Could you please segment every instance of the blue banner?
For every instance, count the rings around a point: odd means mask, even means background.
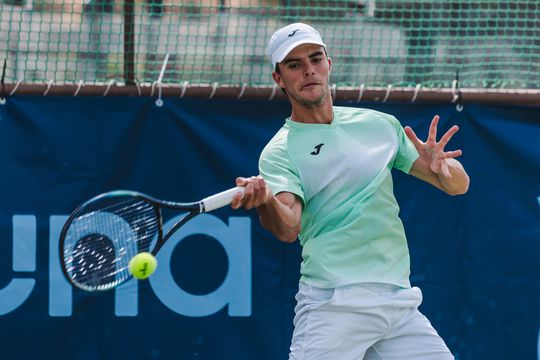
[[[259,225],[256,212],[224,208],[195,219],[192,226],[177,233],[158,256],[158,271],[147,281],[133,282],[112,292],[93,294],[70,288],[59,269],[58,236],[65,219],[78,204],[99,193],[115,189],[137,190],[165,200],[194,201],[233,186],[236,176],[256,175],[259,153],[291,111],[287,102],[206,100],[165,98],[163,107],[156,106],[152,98],[129,98],[15,97],[0,106],[0,260],[0,312],[2,359],[142,359],[274,360],[287,358],[300,264],[300,245],[281,243]],[[458,359],[538,359],[540,314],[540,127],[538,107],[468,105],[459,113],[453,105],[411,105],[374,103],[361,105],[390,113],[425,139],[432,115],[441,115],[440,134],[454,124],[461,126],[448,147],[463,149],[461,160],[471,177],[470,191],[464,196],[452,197],[409,176],[395,172],[395,187],[411,249],[412,283],[422,288],[425,298],[420,310],[427,316]],[[166,227],[174,222],[174,214],[165,214]]]

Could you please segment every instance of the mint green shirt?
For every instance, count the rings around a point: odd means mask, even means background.
[[[364,282],[387,283],[409,288],[410,263],[408,247],[402,222],[398,216],[399,207],[393,193],[391,169],[395,168],[408,173],[418,154],[412,143],[406,136],[402,127],[396,118],[390,115],[367,109],[344,107],[334,107],[334,117],[331,124],[307,124],[295,122],[288,118],[283,126],[266,146],[261,154],[259,165],[260,172],[274,194],[288,192],[295,194],[301,199],[303,206],[299,239],[302,246],[301,282],[323,288],[331,288]]]

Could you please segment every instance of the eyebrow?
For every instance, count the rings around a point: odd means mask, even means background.
[[[323,55],[325,53],[322,51],[318,50],[307,56],[310,58],[311,58]],[[285,65],[291,62],[298,61],[302,60],[300,59],[302,58],[290,58],[283,61],[284,66]]]

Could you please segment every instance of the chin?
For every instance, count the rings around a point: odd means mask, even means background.
[[[307,101],[316,101],[321,99],[324,98],[324,92],[320,91],[310,91],[306,92],[300,93],[300,98],[301,98]]]
[[[323,103],[323,101],[324,97],[317,97],[312,99],[308,98],[302,98],[298,99],[300,103],[306,106],[316,106],[322,103]]]

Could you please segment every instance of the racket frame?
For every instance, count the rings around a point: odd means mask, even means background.
[[[153,197],[136,191],[126,190],[115,190],[98,195],[88,200],[77,207],[70,215],[63,226],[60,234],[59,249],[59,254],[62,272],[66,278],[74,287],[89,291],[103,291],[111,289],[115,287],[121,283],[125,283],[129,278],[114,285],[101,288],[91,289],[81,287],[81,285],[75,283],[68,273],[66,266],[64,254],[64,249],[65,239],[71,225],[74,221],[81,213],[85,209],[99,201],[107,198],[122,197],[130,197],[134,199],[139,199],[151,204],[156,215],[158,232],[157,233],[158,238],[154,247],[150,253],[155,256],[166,242],[176,231],[180,227],[193,218],[198,215],[224,206],[230,203],[234,195],[239,192],[243,194],[245,189],[242,187],[236,187],[230,189],[195,202],[184,203],[162,200]],[[184,210],[188,213],[181,218],[170,228],[164,236],[163,232],[163,220],[162,209]]]

